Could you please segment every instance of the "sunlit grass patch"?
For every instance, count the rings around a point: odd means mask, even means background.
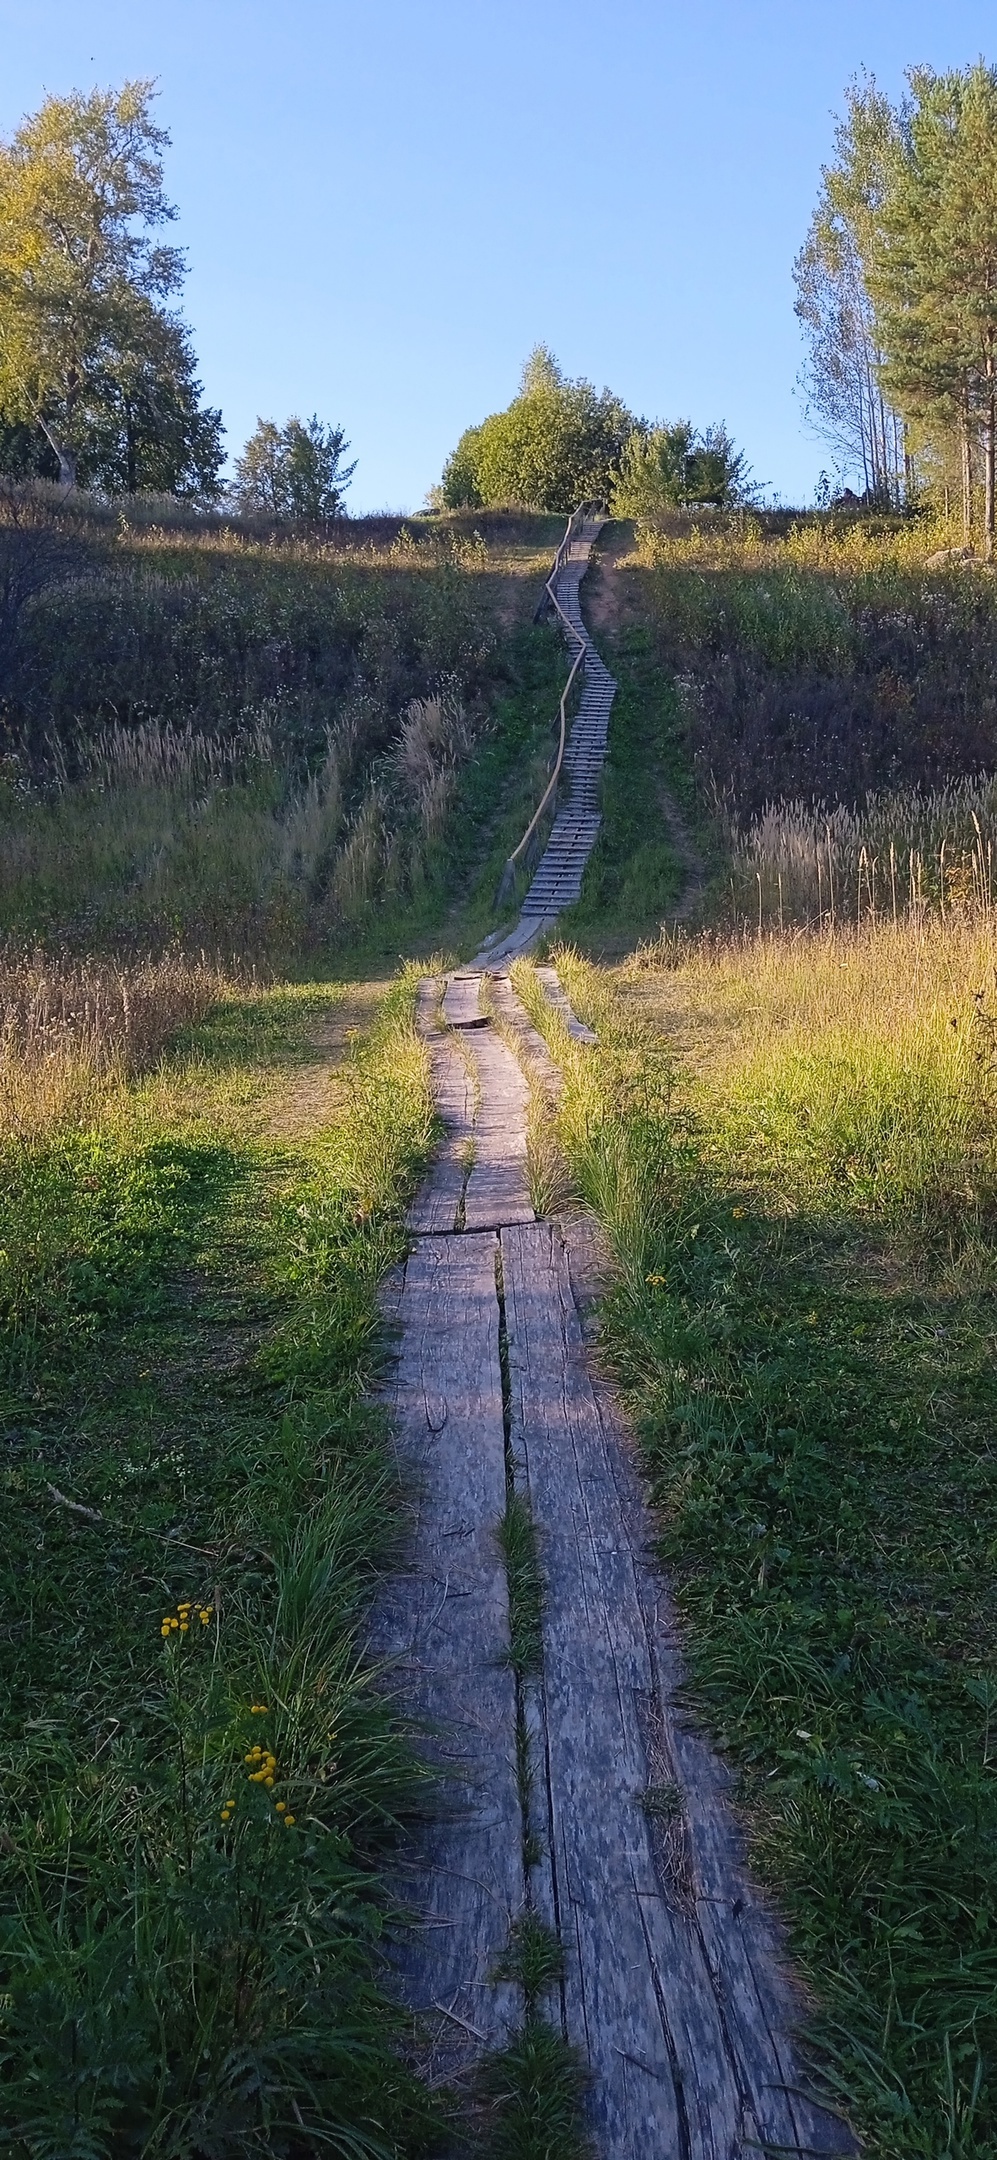
[[[401,980],[338,1072],[333,1118],[305,1153],[275,1146],[252,1107],[280,1064],[302,1055],[321,992],[236,996],[146,1082],[107,1096],[90,1126],[54,1125],[20,1151],[2,1225],[36,1260],[7,1282],[6,1453],[4,1828],[0,2112],[15,2154],[223,2148],[247,2153],[301,2142],[363,2153],[419,2149],[430,2107],[395,2053],[393,2018],[378,1989],[378,1949],[388,1906],[379,1873],[398,1817],[420,1800],[422,1775],[362,1654],[362,1615],[394,1534],[396,1491],[378,1417],[363,1401],[377,1361],[378,1277],[403,1248],[403,1209],[433,1132],[423,1053],[412,1028],[412,979]]]
[[[561,952],[557,965],[577,1009],[600,1030],[598,1050],[580,1049],[551,1017],[546,1032],[566,1074],[560,1132],[579,1185],[608,1225],[620,1271],[603,1309],[603,1342],[638,1423],[666,1558],[686,1620],[690,1673],[714,1730],[740,1766],[757,1859],[791,1919],[795,1953],[814,1989],[825,2068],[874,2153],[979,2160],[992,2150],[997,1820],[990,1763],[997,1684],[997,1638],[989,1589],[997,1529],[992,1457],[994,1304],[997,1287],[990,937],[985,927],[909,923],[824,939],[672,941],[612,978]]]

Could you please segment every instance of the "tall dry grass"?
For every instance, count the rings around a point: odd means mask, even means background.
[[[780,800],[772,803],[745,828],[732,827],[729,834],[730,888],[734,917],[761,930],[814,924],[820,928],[887,917],[965,914],[988,917],[994,905],[994,845],[997,838],[997,780],[987,773],[968,776],[926,793],[913,788],[872,793],[860,808]]]
[[[228,988],[219,971],[206,961],[192,962],[173,955],[128,965],[101,961],[7,953],[0,956],[0,1144],[11,1138],[30,1140],[63,1120],[93,1115],[110,1088],[151,1069],[175,1036],[206,1013]]]
[[[997,923],[992,916],[951,909],[816,931],[671,940],[644,949],[622,971],[622,982],[684,1076],[679,1089],[701,1120],[706,1151],[736,1183],[765,1190],[768,1205],[824,1209],[848,1202],[887,1215],[946,1212],[967,1218],[997,1186],[994,1111],[997,1106]]]

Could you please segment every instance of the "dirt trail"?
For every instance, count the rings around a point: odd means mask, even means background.
[[[747,1873],[726,1795],[726,1772],[679,1709],[680,1656],[669,1592],[647,1558],[653,1534],[617,1405],[586,1352],[581,1315],[593,1291],[593,1230],[581,1219],[536,1220],[526,1184],[526,1084],[518,1060],[486,1015],[485,1000],[528,1052],[532,1030],[505,975],[487,985],[471,970],[424,989],[419,1010],[447,1140],[412,1214],[413,1250],[394,1300],[400,1343],[390,1396],[401,1463],[416,1492],[408,1566],[384,1589],[375,1629],[376,1650],[397,1659],[410,1712],[433,1730],[426,1745],[444,1779],[443,1810],[406,1853],[404,1889],[419,1920],[398,1947],[398,1985],[416,2017],[430,2070],[459,2080],[486,2050],[502,2045],[523,2011],[516,1986],[495,1977],[514,1922],[530,1909],[557,1931],[565,1954],[565,1977],[547,2010],[591,2065],[590,2121],[598,2160],[745,2160],[758,2153],[853,2153],[848,2132],[807,2093],[791,2034],[800,2005],[786,1973],[777,1926]],[[537,1526],[545,1580],[542,1676],[518,1694],[509,1662],[509,1596],[497,1530],[511,1491],[527,1497]]]
[[[350,984],[312,1034],[309,1052],[299,1071],[287,1083],[274,1104],[268,1127],[275,1138],[293,1140],[310,1134],[329,1119],[332,1109],[329,1085],[348,1050],[353,1034],[369,1028],[375,1011],[389,987],[388,981],[374,980]]]

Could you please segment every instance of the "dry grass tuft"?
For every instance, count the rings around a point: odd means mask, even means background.
[[[194,963],[175,955],[126,966],[103,961],[8,954],[0,958],[0,1138],[36,1135],[62,1119],[87,1114],[110,1087],[150,1069],[181,1030],[203,1016],[228,987],[219,972],[207,962]]]

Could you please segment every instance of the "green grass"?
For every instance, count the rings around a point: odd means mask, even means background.
[[[700,822],[684,741],[684,720],[674,681],[657,659],[649,630],[633,624],[612,637],[601,631],[596,638],[602,657],[617,678],[618,690],[611,710],[607,754],[601,789],[602,825],[586,870],[580,900],[560,918],[559,933],[585,951],[622,951],[642,937],[653,937],[680,900],[687,873],[661,805],[666,791],[694,833]]]
[[[509,1592],[510,1626],[510,1658],[518,1679],[525,1679],[538,1673],[542,1666],[542,1630],[544,1595],[544,1581],[534,1520],[529,1504],[523,1495],[511,1491],[499,1532],[499,1541],[505,1563]]]
[[[467,898],[485,925],[503,854],[552,744],[562,657],[552,630],[530,623],[558,521],[498,513],[473,530],[462,518],[338,527],[331,538],[274,539],[249,528],[119,528],[80,512],[63,541],[73,547],[73,577],[55,548],[48,581],[19,614],[2,699],[5,748],[0,793],[8,841],[0,868],[0,935],[87,953],[201,949],[294,972],[305,955],[396,953],[437,941],[444,911]],[[19,547],[32,537],[0,517],[0,556],[17,564]]]
[[[262,993],[218,1012],[154,1078],[109,1101],[92,1131],[57,1125],[36,1142],[7,1145],[2,1199],[5,1465],[2,1984],[0,2123],[16,2160],[157,2154],[416,2153],[430,2136],[431,2105],[396,2053],[394,2018],[378,1988],[378,1947],[389,1905],[380,1876],[397,1820],[424,1802],[421,1773],[356,1644],[375,1569],[391,1549],[396,1500],[378,1415],[364,1401],[378,1357],[377,1280],[403,1247],[402,1208],[432,1136],[423,1060],[410,1029],[411,983],[401,982],[345,1071],[332,1120],[298,1146],[267,1138],[260,1108],[308,1056],[308,1031],[329,1011],[329,992]],[[271,1753],[273,1785],[256,1775]]]
[[[685,1618],[691,1683],[720,1742],[740,1767],[755,1856],[789,1917],[794,1953],[820,2004],[815,2030],[827,2071],[873,2152],[891,2160],[985,2160],[997,2135],[997,2100],[990,2077],[997,2037],[997,1784],[994,1777],[997,1651],[991,1590],[997,1523],[993,1462],[992,1346],[997,1318],[995,1190],[987,1063],[907,1064],[899,1043],[871,1075],[863,1058],[826,1057],[815,1012],[809,1024],[813,1055],[802,1070],[783,1014],[750,1058],[733,1032],[730,1061],[696,1084],[676,1074],[667,1040],[611,995],[605,978],[563,959],[577,1006],[600,1026],[600,1049],[587,1054],[549,1030],[568,1077],[560,1130],[579,1186],[611,1230],[621,1274],[603,1309],[603,1344],[637,1419],[666,1561]]]
[[[528,2015],[523,2027],[504,2052],[489,2063],[482,2077],[481,2092],[488,2105],[491,2121],[484,2133],[484,2151],[490,2160],[586,2160],[592,2148],[580,2121],[587,2079],[578,2057],[555,2029],[537,2017]]]

